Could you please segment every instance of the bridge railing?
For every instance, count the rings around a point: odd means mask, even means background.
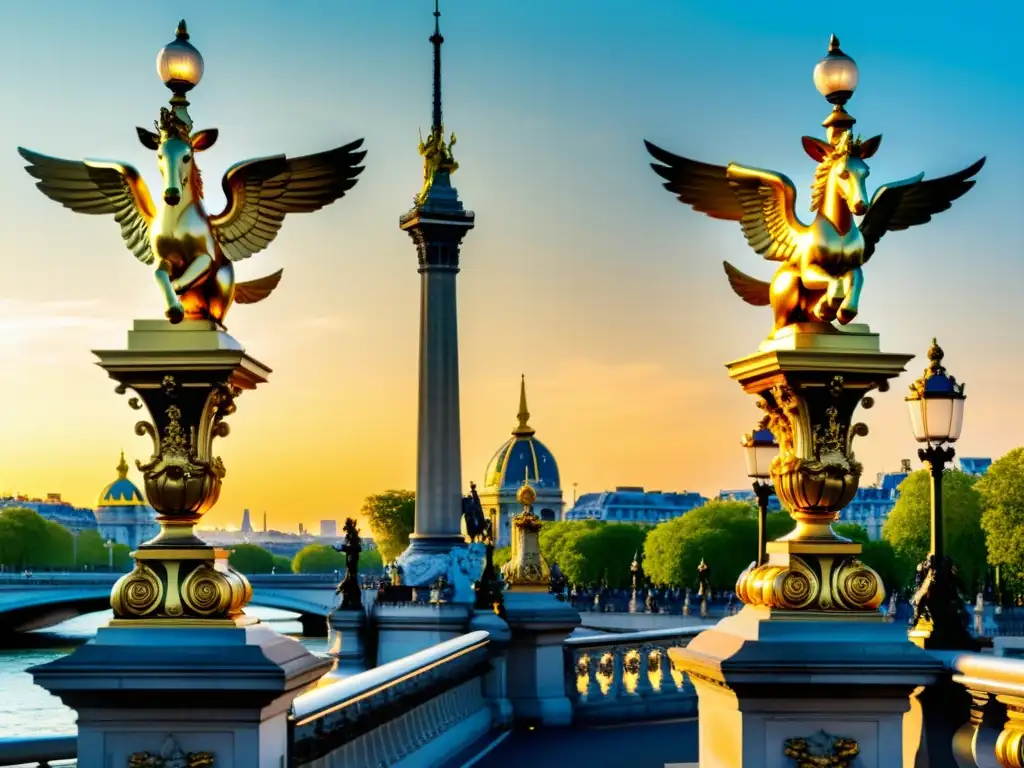
[[[308,692],[295,699],[289,718],[289,768],[343,765],[374,767],[393,764],[416,753],[417,764],[432,765],[468,746],[490,729],[493,719],[484,681],[492,669],[489,633],[474,631],[373,669]]]
[[[706,627],[692,626],[668,629],[568,638],[564,643],[567,694],[574,705],[574,719],[578,722],[605,720],[637,720],[688,715],[697,712],[697,699],[695,690],[685,675],[673,669],[668,654],[669,648],[685,646]]]
[[[35,768],[54,768],[76,765],[77,747],[77,736],[44,736],[0,738],[0,768],[11,768],[25,766]]]

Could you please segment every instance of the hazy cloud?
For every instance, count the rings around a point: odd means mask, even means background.
[[[103,316],[100,312],[102,305],[99,299],[55,301],[38,301],[22,298],[0,298],[0,347],[15,348],[39,342],[41,338],[87,329],[109,328],[112,324],[113,318]]]

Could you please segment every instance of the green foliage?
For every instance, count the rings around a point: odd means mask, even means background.
[[[942,491],[945,552],[952,559],[969,594],[973,594],[983,583],[987,569],[985,536],[981,526],[982,496],[975,487],[977,478],[955,469],[947,469],[943,476]],[[930,534],[931,484],[929,470],[923,469],[911,473],[899,486],[899,498],[883,527],[883,538],[892,545],[898,559],[909,565],[919,563],[924,560],[930,548]]]
[[[296,573],[331,573],[335,571],[343,572],[346,565],[346,558],[343,554],[326,545],[318,544],[310,544],[299,551],[292,560],[292,570]]]
[[[500,569],[506,562],[508,562],[511,556],[511,547],[504,547],[495,549],[493,559],[495,567]]]
[[[594,520],[580,521],[561,521],[545,523],[539,535],[542,554],[549,565],[556,562],[570,584],[596,584],[604,577],[611,588],[623,588],[631,583],[630,565],[636,552],[643,550],[643,542],[650,528],[628,523],[612,523]]]
[[[984,510],[981,519],[981,525],[987,537],[988,562],[1000,566],[1004,580],[1010,585],[1018,585],[1024,578],[1024,448],[1015,448],[993,463],[975,487],[981,497]]]
[[[832,528],[835,533],[852,541],[863,545],[869,542],[869,535],[866,529],[858,523],[844,522],[833,524]]]
[[[130,548],[124,544],[115,544],[113,547],[112,561],[114,570],[126,572],[130,570],[133,566],[133,562],[130,553]]]
[[[409,537],[414,529],[415,501],[415,493],[407,490],[388,490],[383,493],[367,497],[361,511],[363,517],[369,524],[376,545],[384,562],[392,562],[408,547]]]
[[[739,574],[757,557],[757,509],[750,503],[724,500],[714,500],[679,517],[656,526],[647,537],[644,551],[646,572],[655,583],[694,587],[697,583],[696,569],[702,557],[710,568],[709,577],[713,589],[733,589]],[[792,529],[793,522],[787,513],[777,512],[768,514],[767,523],[768,540],[776,538]]]
[[[272,571],[282,573],[291,572],[292,566],[292,559],[281,555],[273,555]]]
[[[105,546],[105,541],[96,530],[85,530],[77,538],[76,565],[80,568],[87,567],[91,569],[105,569],[110,561],[108,551]]]
[[[251,544],[239,544],[231,549],[229,557],[229,564],[243,574],[270,574],[275,564],[273,555],[264,548]]]
[[[383,572],[383,562],[381,554],[377,548],[370,550],[363,550],[360,554],[358,565],[358,571],[361,573],[379,573]]]
[[[11,507],[0,511],[0,562],[12,569],[39,568],[70,568],[73,562],[73,542],[71,532],[56,523],[46,520],[33,510],[27,508]]]

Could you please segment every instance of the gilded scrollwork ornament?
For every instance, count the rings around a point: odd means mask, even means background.
[[[851,768],[860,753],[859,743],[852,738],[835,737],[821,731],[813,736],[801,738],[788,738],[784,744],[784,755],[792,759],[794,768]]]
[[[127,768],[216,768],[215,758],[213,752],[193,752],[185,753],[176,742],[172,735],[165,740],[158,754],[144,751],[134,753],[128,756]]]

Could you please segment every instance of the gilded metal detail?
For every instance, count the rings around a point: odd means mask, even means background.
[[[452,149],[456,143],[456,134],[452,132],[448,143],[444,138],[444,125],[432,129],[425,142],[421,133],[418,149],[419,153],[424,159],[424,180],[422,189],[416,198],[416,203],[420,205],[426,202],[437,174],[443,172],[449,174],[453,173],[459,167],[452,154]]]
[[[1024,768],[1024,706],[1018,698],[1007,696],[996,696],[997,700],[1006,706],[1007,720],[997,739],[995,747],[995,756],[1002,768]]]
[[[852,133],[853,120],[839,103],[826,123],[827,141],[807,136],[801,138],[805,152],[817,165],[811,190],[812,223],[804,224],[796,214],[797,192],[791,180],[781,173],[732,163],[723,167],[678,156],[645,141],[648,151],[657,162],[651,164],[654,171],[665,180],[664,187],[695,210],[711,217],[738,222],[750,247],[767,260],[780,263],[770,283],[750,277],[725,261],[724,267],[733,291],[749,304],[772,307],[774,318],[773,336],[785,327],[799,323],[850,323],[858,313],[863,280],[862,268],[871,258],[885,233],[925,224],[971,188],[985,158],[954,174],[925,181],[923,174],[881,185],[869,200],[866,183],[869,159],[880,149],[881,134],[865,140]]]
[[[536,492],[525,479],[517,494],[517,499],[524,509],[512,519],[512,537],[510,558],[501,569],[504,580],[513,588],[549,588],[551,579],[549,567],[541,553],[538,534],[543,524],[533,511],[532,506],[536,499]]]
[[[805,738],[790,738],[784,742],[784,755],[792,759],[795,768],[850,768],[860,753],[858,742],[854,739],[831,736],[823,731],[814,736]]]
[[[196,752],[184,753],[172,737],[168,737],[158,754],[145,751],[133,753],[128,757],[127,768],[215,768],[215,758],[213,752]]]
[[[136,561],[133,571],[120,579],[117,584],[119,588],[112,591],[111,604],[115,615],[124,616],[130,615],[144,617],[152,613],[161,603],[164,597],[164,585],[152,568],[140,561]]]
[[[223,328],[226,314],[232,303],[255,303],[269,296],[279,283],[281,271],[248,282],[236,282],[233,263],[267,248],[274,239],[288,213],[313,212],[343,197],[354,186],[362,169],[361,139],[330,151],[294,158],[278,155],[236,163],[228,169],[221,184],[228,198],[223,212],[213,216],[205,209],[203,181],[195,155],[212,147],[218,138],[218,129],[194,131],[181,94],[171,98],[171,109],[162,108],[153,131],[137,127],[138,140],[156,155],[162,179],[162,193],[156,203],[138,170],[125,162],[87,159],[83,161],[54,158],[19,147],[28,172],[45,195],[75,212],[110,215],[119,223],[125,244],[139,261],[155,267],[156,281],[164,298],[167,318],[174,324],[186,319],[210,319]],[[431,159],[444,144],[440,137],[430,147]]]

